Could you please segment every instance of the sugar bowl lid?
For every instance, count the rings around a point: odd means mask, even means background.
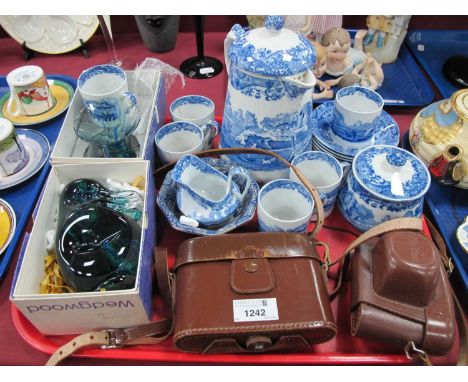
[[[251,30],[246,32],[240,25],[236,24],[231,30],[230,35],[235,37],[229,48],[227,53],[231,62],[239,68],[252,73],[272,77],[285,77],[302,73],[309,69],[314,65],[316,57],[315,50],[311,43],[304,37],[291,30],[284,28],[284,16],[266,16],[265,21],[265,26]]]
[[[362,150],[355,156],[352,167],[353,175],[361,186],[372,194],[383,200],[399,202],[414,200],[424,196],[430,185],[431,180],[429,172],[424,163],[414,155],[403,149],[396,147],[384,145],[375,145]]]

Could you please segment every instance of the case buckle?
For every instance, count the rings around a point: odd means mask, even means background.
[[[125,342],[128,338],[128,335],[126,331],[122,329],[109,329],[104,331],[108,336],[109,340],[109,341],[108,345],[102,345],[100,348],[104,350],[111,349],[123,348]]]

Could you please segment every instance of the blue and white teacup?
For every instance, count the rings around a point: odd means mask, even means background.
[[[339,90],[336,95],[334,103],[334,117],[331,126],[334,133],[346,141],[353,142],[358,142],[367,141],[371,139],[377,126],[384,104],[384,100],[379,94],[372,90],[358,86],[349,86]]]
[[[200,127],[191,122],[177,121],[165,125],[158,130],[155,136],[155,143],[158,152],[159,158],[162,163],[167,163],[178,160],[184,155],[197,153],[207,148],[212,140],[218,133],[218,126],[210,123],[204,125]]]
[[[185,155],[179,160],[171,173],[172,180],[177,184],[177,190],[176,201],[179,209],[185,217],[191,219],[198,224],[202,224],[206,226],[221,224],[235,214],[235,213],[247,195],[252,180],[248,172],[244,168],[236,166],[230,169],[227,176],[211,166],[206,162],[194,155]],[[239,185],[234,181],[235,176],[242,179],[239,183],[243,185],[243,189],[241,193]]]
[[[198,95],[186,95],[181,97],[180,97],[173,101],[170,106],[170,113],[173,121],[185,121],[193,123],[200,126],[210,123],[215,123],[214,119],[215,113],[215,105],[213,101],[206,97]]]
[[[94,66],[84,71],[79,77],[77,83],[80,94],[91,118],[95,121],[98,126],[105,128],[115,128],[120,126],[125,120],[125,115],[129,109],[136,107],[137,101],[135,95],[128,91],[127,75],[124,70],[116,66],[107,64]]]
[[[319,151],[308,151],[297,156],[293,159],[292,164],[297,167],[317,190],[320,196],[323,206],[325,219],[332,213],[338,193],[339,189],[347,175],[350,168],[350,164],[346,162],[341,163],[334,157],[327,153]],[[300,182],[294,171],[290,170],[290,179]],[[316,215],[314,212],[311,220],[316,220]]]
[[[311,194],[302,184],[292,180],[286,179],[278,179],[265,184],[261,189],[258,196],[258,204],[257,209],[259,226],[259,230],[265,232],[277,232],[281,231],[294,232],[306,232],[308,224],[311,218],[314,207],[314,202]]]

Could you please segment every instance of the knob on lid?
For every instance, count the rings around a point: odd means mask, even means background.
[[[272,77],[285,77],[302,73],[313,67],[316,57],[315,50],[311,43],[303,36],[298,34],[290,29],[284,28],[284,16],[267,16],[265,19],[265,26],[247,31],[237,24],[232,27],[230,35],[234,37],[234,40],[229,47],[227,54],[232,63],[239,68],[251,73]]]

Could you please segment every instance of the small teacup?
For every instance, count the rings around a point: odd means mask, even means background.
[[[218,126],[209,123],[200,127],[190,122],[179,121],[167,124],[160,128],[155,135],[155,141],[160,161],[166,163],[176,161],[186,154],[194,154],[199,152],[208,147],[213,137],[218,134]]]
[[[293,232],[306,232],[314,207],[314,201],[309,191],[301,184],[295,181],[286,179],[278,179],[265,184],[259,192],[257,209],[259,226],[259,231],[270,232],[284,231]]]
[[[347,174],[350,168],[350,163],[344,162],[341,163],[335,158],[329,154],[318,151],[308,151],[297,156],[293,159],[292,164],[297,167],[317,190],[323,203],[324,217],[328,217],[333,211],[337,195],[341,185]],[[300,181],[292,170],[290,170],[290,180]],[[312,216],[312,221],[317,219],[315,212]]]
[[[25,167],[29,160],[29,155],[21,141],[17,137],[15,129],[13,125],[9,120],[0,117],[0,176],[8,176],[18,172]]]
[[[384,101],[380,95],[374,91],[363,87],[355,86],[349,86],[339,90],[336,95],[335,99],[334,116],[331,126],[334,133],[343,139],[350,142],[359,142],[366,141],[371,139],[377,126],[383,107]]]
[[[135,95],[128,91],[127,75],[123,69],[113,65],[98,65],[87,69],[78,78],[77,85],[85,106],[91,118],[95,121],[98,126],[106,128],[115,128],[121,125],[124,117],[128,110],[136,106],[137,102]]]
[[[209,123],[214,121],[215,109],[215,105],[213,101],[206,97],[198,95],[185,95],[173,101],[170,106],[170,113],[173,121],[184,121],[191,122],[199,126]]]
[[[20,67],[14,70],[7,75],[6,79],[10,89],[10,97],[8,101],[7,108],[8,113],[14,116],[22,115],[27,116],[31,116],[41,114],[46,112],[54,106],[56,101],[52,94],[42,68],[32,65]]]

